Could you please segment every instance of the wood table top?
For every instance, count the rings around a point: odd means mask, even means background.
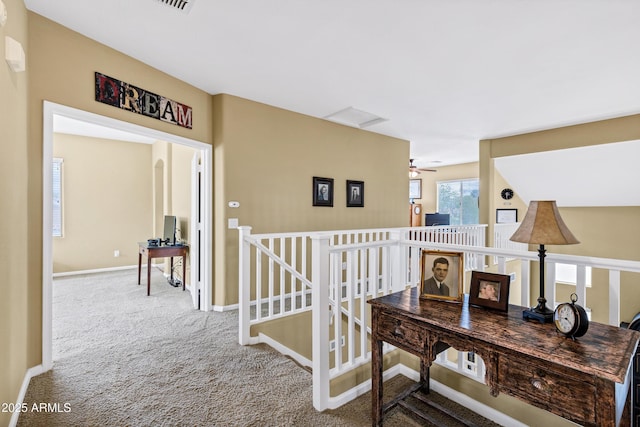
[[[553,323],[542,324],[538,322],[522,319],[522,312],[527,308],[510,304],[507,312],[496,311],[469,305],[467,301],[461,303],[420,298],[418,288],[413,288],[369,300],[372,306],[398,313],[424,323],[457,333],[462,333],[490,344],[512,350],[522,355],[533,357],[619,383],[623,383],[634,353],[640,339],[640,332],[591,321],[586,335],[573,340],[557,332]]]

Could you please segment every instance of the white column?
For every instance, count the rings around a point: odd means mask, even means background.
[[[330,239],[329,235],[313,235],[312,240],[312,353],[313,405],[316,410],[322,411],[328,408],[328,403],[330,390],[329,383],[329,310],[330,306],[329,295],[329,245]]]
[[[239,234],[239,344],[248,346],[250,337],[250,263],[250,244],[246,237],[251,235],[251,226],[238,226]]]

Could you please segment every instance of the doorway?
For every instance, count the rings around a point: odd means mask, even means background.
[[[191,279],[191,290],[195,307],[208,312],[211,306],[212,286],[212,145],[178,136],[65,106],[45,101],[43,105],[43,189],[52,188],[52,172],[54,119],[59,116],[118,131],[193,148],[198,158],[198,167],[192,170],[192,180],[199,180],[199,206],[191,211],[190,223],[199,226],[199,242],[190,251],[189,257],[192,268]],[[43,296],[42,353],[42,367],[44,371],[52,368],[52,291],[53,263],[52,234],[52,195],[50,191],[43,191],[43,275],[42,290]],[[198,272],[193,269],[197,264]]]

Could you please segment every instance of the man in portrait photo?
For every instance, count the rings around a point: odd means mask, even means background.
[[[432,270],[433,276],[424,281],[422,293],[427,294],[450,296],[450,291],[449,286],[445,284],[445,280],[447,277],[449,269],[449,260],[444,257],[438,257],[434,259]]]

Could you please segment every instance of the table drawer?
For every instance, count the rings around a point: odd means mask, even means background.
[[[388,343],[400,348],[410,351],[418,352],[420,354],[424,353],[426,338],[426,332],[417,327],[408,320],[401,317],[397,317],[385,312],[380,312],[378,320],[378,330],[379,338]]]
[[[595,411],[596,388],[594,384],[585,381],[568,373],[563,373],[526,363],[526,359],[517,359],[501,356],[499,362],[499,377],[498,382],[500,391],[522,399],[541,408],[580,423],[594,424],[596,420]]]

